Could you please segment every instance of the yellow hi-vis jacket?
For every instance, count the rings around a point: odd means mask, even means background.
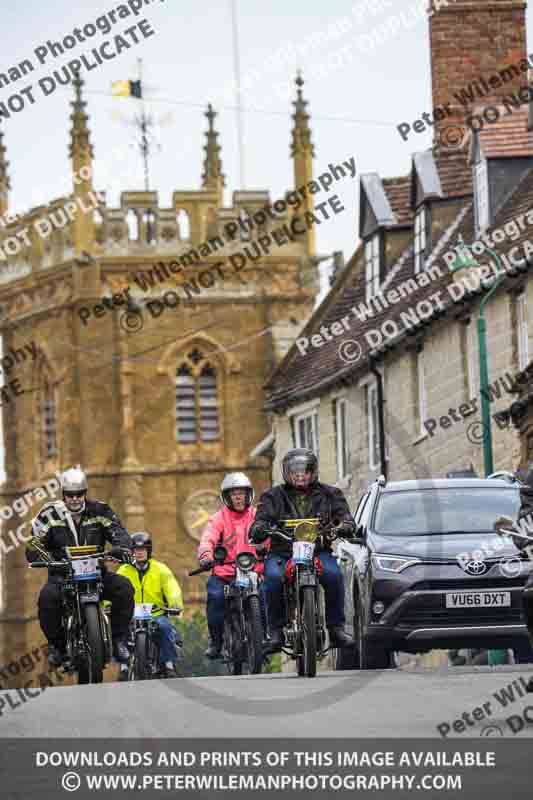
[[[122,565],[116,572],[129,579],[135,590],[134,603],[151,603],[160,607],[183,608],[183,599],[181,587],[171,571],[166,565],[153,559],[149,559],[147,571],[140,573],[134,565]],[[163,611],[156,609],[151,613],[155,616],[162,615]]]

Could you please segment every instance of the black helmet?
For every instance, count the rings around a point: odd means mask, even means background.
[[[311,450],[302,448],[297,448],[288,451],[284,457],[282,463],[282,473],[284,481],[290,485],[294,485],[294,473],[301,471],[310,471],[311,475],[310,486],[318,480],[318,463],[316,455]]]
[[[152,556],[152,539],[150,535],[146,532],[139,532],[131,535],[131,546],[132,550],[135,548],[146,548],[149,560]]]

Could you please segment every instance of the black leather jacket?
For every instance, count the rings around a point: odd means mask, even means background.
[[[65,547],[79,545],[95,545],[104,550],[106,542],[114,546],[130,547],[130,537],[117,515],[108,505],[100,501],[87,499],[84,510],[78,523],[75,527],[77,532],[77,543],[67,521],[62,517],[55,503],[48,504],[39,512],[34,521],[34,535],[40,546],[49,553],[53,560],[60,560],[65,557]],[[26,557],[29,562],[40,560],[40,554],[29,545],[26,549]],[[58,571],[49,570],[49,577]]]
[[[284,484],[272,488],[263,493],[259,502],[255,519],[249,531],[249,537],[251,542],[259,543],[268,538],[268,527],[273,524],[278,524],[284,519],[302,517],[291,497],[288,485]],[[355,525],[346,500],[341,490],[335,487],[317,482],[309,490],[310,517],[318,517],[325,525],[337,519],[346,527],[342,535],[351,538],[355,533]],[[274,536],[271,541],[270,552],[279,554],[290,555],[292,551],[290,544]],[[326,545],[324,549],[331,551],[330,547]]]

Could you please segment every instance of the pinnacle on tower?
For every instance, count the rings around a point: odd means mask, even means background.
[[[6,149],[3,143],[3,137],[4,135],[0,127],[0,217],[7,213],[8,207],[9,190],[11,187],[8,171],[9,162],[6,159]]]
[[[71,140],[69,154],[72,160],[73,173],[76,177],[83,166],[92,168],[93,149],[90,140],[90,133],[88,125],[88,116],[85,111],[86,103],[82,98],[82,92],[83,82],[77,73],[73,83],[75,94],[75,100],[72,102],[73,112],[70,117],[72,122],[71,135]]]
[[[221,148],[217,141],[218,135],[214,127],[214,120],[217,115],[214,111],[210,103],[207,111],[204,115],[208,118],[209,128],[206,134],[207,142],[203,149],[205,150],[204,169],[202,176],[202,186],[206,189],[210,189],[221,190],[226,184],[224,175],[222,171],[222,163],[220,155]]]
[[[295,107],[295,113],[293,114],[294,126],[292,132],[291,154],[293,157],[297,155],[302,155],[306,152],[310,152],[310,156],[314,156],[314,147],[311,140],[311,129],[309,125],[310,116],[306,110],[307,102],[303,98],[302,88],[305,82],[299,69],[295,81],[297,89],[297,100],[292,102]]]

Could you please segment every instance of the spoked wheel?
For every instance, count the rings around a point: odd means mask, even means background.
[[[86,604],[84,607],[85,623],[85,633],[88,646],[88,651],[83,657],[78,669],[78,684],[93,683],[101,683],[103,680],[103,670],[105,661],[104,644],[100,625],[99,610],[97,606],[92,604]]]
[[[230,614],[225,620],[224,629],[224,642],[223,646],[225,651],[225,660],[229,674],[236,676],[242,675],[243,669],[243,664],[242,649],[240,633],[238,624],[234,614]]]
[[[137,681],[144,680],[148,677],[147,671],[148,665],[148,645],[147,636],[145,631],[139,631],[136,636],[135,641],[133,679]]]
[[[364,623],[359,610],[358,619],[358,643],[359,669],[385,669],[391,667],[391,652],[387,649],[368,640],[364,635]]]
[[[263,630],[261,614],[260,602],[258,597],[253,596],[248,599],[248,606],[246,616],[246,620],[248,647],[248,665],[250,674],[260,674],[262,670],[263,658]]]
[[[297,659],[297,667],[298,675],[308,677],[314,677],[316,673],[317,649],[316,612],[316,596],[314,587],[303,587],[302,592],[301,635],[301,654]]]

